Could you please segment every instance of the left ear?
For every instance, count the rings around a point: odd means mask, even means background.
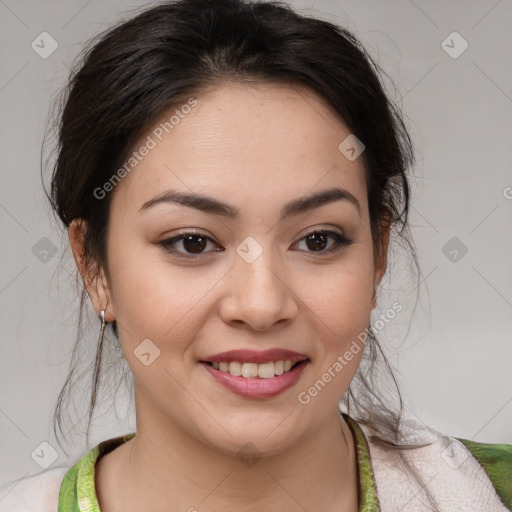
[[[389,216],[384,216],[379,222],[379,240],[374,252],[374,289],[372,301],[372,309],[376,307],[377,303],[376,294],[376,290],[381,281],[381,280],[385,273],[387,265],[387,256],[390,236],[391,224],[391,220]]]

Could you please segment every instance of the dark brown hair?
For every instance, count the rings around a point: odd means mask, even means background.
[[[416,263],[416,257],[408,235],[408,218],[410,191],[407,173],[413,162],[413,147],[399,110],[385,92],[382,72],[353,34],[342,27],[294,12],[286,3],[242,0],[183,0],[163,3],[145,10],[101,34],[91,41],[80,57],[58,106],[56,156],[49,195],[52,207],[66,228],[75,219],[83,219],[87,226],[84,244],[86,260],[97,268],[109,269],[105,251],[109,214],[109,195],[100,201],[93,191],[108,181],[123,163],[138,139],[163,111],[224,81],[296,84],[308,87],[321,97],[365,145],[364,158],[372,238],[376,248],[381,236],[381,221],[390,218],[396,239],[405,241]],[[363,361],[343,400],[350,414],[370,428],[374,439],[386,446],[400,446],[402,402],[391,368],[375,336],[369,336]],[[375,383],[375,366],[380,359],[391,383],[396,388],[396,405],[388,404]],[[59,397],[54,414],[54,430],[62,432],[63,401],[70,391],[79,358],[75,348],[72,368]],[[98,345],[94,366],[87,436],[96,401],[103,347]],[[79,337],[86,293],[83,288]]]

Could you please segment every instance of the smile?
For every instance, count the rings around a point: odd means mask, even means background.
[[[224,362],[213,362],[211,363],[214,368],[222,372],[226,372],[234,376],[246,378],[254,378],[269,379],[290,371],[295,365],[300,363],[289,360],[279,360],[259,364],[255,363],[243,363],[238,361]]]
[[[235,395],[251,399],[269,399],[279,395],[296,384],[300,378],[302,373],[311,361],[306,359],[301,361],[280,360],[263,363],[242,363],[237,361],[223,362],[214,362],[200,361],[201,366],[212,376],[214,382]]]

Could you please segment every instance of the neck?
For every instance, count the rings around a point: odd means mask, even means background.
[[[169,503],[173,504],[172,510],[195,511],[280,511],[285,510],[358,511],[357,461],[352,434],[344,419],[335,410],[322,429],[303,439],[297,448],[271,456],[248,458],[222,452],[200,441],[175,427],[144,415],[144,422],[138,416],[136,436],[112,453],[118,452],[115,486],[121,511],[148,509],[157,512],[169,512]],[[115,512],[117,508],[113,506],[106,512]]]

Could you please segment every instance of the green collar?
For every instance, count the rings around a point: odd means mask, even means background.
[[[135,436],[135,432],[104,441],[91,450],[72,467],[67,472],[63,480],[60,491],[57,512],[101,512],[98,504],[95,487],[95,466],[98,459],[108,453]],[[358,464],[359,500],[360,505],[359,512],[380,512],[376,489],[367,440],[359,425],[347,415],[342,413],[354,437]]]
[[[368,443],[364,434],[357,422],[344,413],[342,414],[354,437],[357,455],[358,469],[359,493],[359,512],[380,512],[380,508],[376,488],[369,450]]]

